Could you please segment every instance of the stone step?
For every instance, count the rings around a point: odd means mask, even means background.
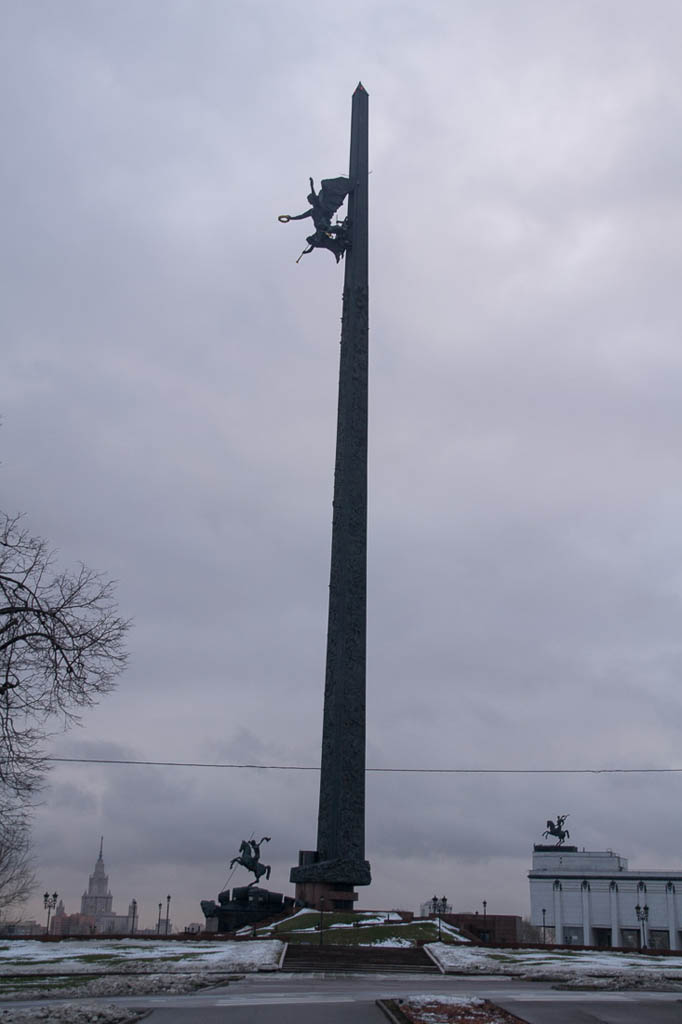
[[[360,973],[383,974],[411,974],[415,973],[440,974],[435,965],[428,966],[416,966],[412,967],[397,965],[375,964],[376,965],[352,963],[321,964],[317,962],[307,964],[302,961],[292,965],[285,960],[282,971],[292,973]]]
[[[285,958],[284,970],[294,970],[299,968],[310,969],[317,969],[326,971],[345,970],[391,971],[441,973],[433,962],[409,964],[393,964],[385,962],[346,960],[341,959],[333,961],[312,960],[308,961],[300,960],[288,962]]]
[[[336,945],[326,942],[322,945],[310,942],[289,943],[287,953],[293,957],[302,957],[308,955],[322,956],[329,958],[341,956],[360,960],[370,958],[406,962],[420,962],[426,960],[431,962],[423,947],[393,947],[373,945]]]
[[[363,947],[349,946],[314,946],[310,944],[289,944],[281,970],[287,971],[364,972],[407,973],[412,972],[440,974],[439,970],[422,948]]]

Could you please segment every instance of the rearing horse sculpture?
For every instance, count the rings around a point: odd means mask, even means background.
[[[255,875],[255,879],[250,883],[248,887],[257,883],[264,874],[267,880],[270,878],[271,866],[260,863],[260,847],[263,842],[270,841],[270,837],[264,837],[258,842],[252,840],[246,841],[242,841],[240,845],[240,854],[231,860],[230,865],[230,870],[237,862]]]
[[[557,846],[562,845],[565,839],[570,837],[569,831],[564,829],[563,826],[568,816],[569,815],[558,815],[557,818],[556,823],[550,820],[547,821],[547,828],[543,833],[543,837],[548,837],[551,835],[557,838]]]

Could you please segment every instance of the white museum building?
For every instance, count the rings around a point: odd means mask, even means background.
[[[536,846],[533,851],[532,868],[529,874],[531,914],[531,923],[544,931],[543,940],[551,943],[611,947],[682,949],[682,871],[628,870],[628,860],[611,851],[585,851],[573,846]]]

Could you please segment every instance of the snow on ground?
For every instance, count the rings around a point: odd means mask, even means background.
[[[642,984],[646,981],[664,980],[670,983],[682,985],[682,957],[619,953],[610,951],[598,952],[551,949],[529,949],[519,950],[472,947],[465,948],[434,942],[427,947],[446,973],[477,974],[502,974],[577,983],[596,977],[611,979],[620,983],[632,980]]]
[[[471,996],[422,995],[398,1000],[398,1008],[408,1021],[420,1024],[477,1024],[512,1024],[519,1019],[487,1000]]]
[[[363,928],[369,926],[399,925],[403,923],[401,920],[387,922],[385,918],[370,918],[366,919],[361,919],[356,922],[338,922],[328,925],[324,925],[325,931],[336,929],[352,929]]]
[[[454,1006],[475,1006],[482,1005],[484,1000],[479,997],[460,995],[449,996],[449,995],[437,994],[431,994],[411,995],[405,998],[404,1002],[411,1006],[422,1006],[430,1003],[437,1002],[447,1005]]]
[[[310,908],[304,907],[298,911],[294,914],[286,918],[287,922],[294,920],[299,917],[308,915],[313,912]]]
[[[65,1003],[60,1005],[53,1005],[49,1007],[24,1009],[0,1009],[0,1024],[42,1024],[47,1021],[51,1024],[131,1024],[142,1016],[143,1011],[138,1011],[113,1005]]]
[[[325,924],[325,930],[338,929],[350,929],[356,927],[383,925],[401,925],[405,923],[401,917],[385,914],[379,915],[369,914],[365,916],[359,916],[355,920]],[[298,932],[308,932],[318,930],[319,911],[309,908],[305,908],[285,920],[287,924],[301,916],[310,917],[314,915],[316,923],[310,927],[301,927],[290,930]],[[268,926],[262,931],[274,929],[284,922],[278,922],[274,925]],[[248,926],[244,931],[250,931],[252,926]],[[323,922],[327,919],[323,916]]]
[[[437,929],[437,919],[429,918],[415,918],[411,921],[403,921],[402,919],[390,922],[392,926],[397,927],[413,928],[420,925],[430,925]],[[460,943],[470,943],[471,940],[463,936],[456,927],[441,920],[441,931],[449,936],[454,941]],[[384,924],[386,921],[380,921],[376,923]]]
[[[51,985],[49,980],[13,989],[12,982],[8,981],[0,996],[0,999],[10,1001],[75,998],[80,1000],[85,999],[148,995],[164,993],[175,995],[185,995],[207,985],[225,984],[236,975],[205,972],[201,973],[170,973],[121,976],[107,973],[91,979],[81,979],[67,988],[57,984],[64,979],[55,979],[55,984]]]
[[[100,973],[108,968],[115,971],[149,972],[167,971],[178,972],[203,970],[229,973],[276,970],[284,947],[280,940],[228,941],[200,941],[178,942],[136,940],[132,939],[76,941],[66,939],[58,942],[9,941],[0,945],[0,977],[7,974],[64,973],[82,972]]]
[[[342,929],[363,928],[369,926],[401,925],[405,923],[400,919],[394,919],[388,920],[384,917],[361,919],[357,922],[342,922],[334,923],[328,926],[325,925],[325,930],[338,929]]]
[[[64,940],[56,943],[24,942],[9,942],[0,946],[0,1000],[8,1001],[65,998],[78,1000],[77,1007],[85,999],[143,995],[158,993],[186,994],[206,985],[226,984],[235,975],[256,971],[277,970],[285,944],[277,940],[234,942],[206,942],[172,943],[137,940],[97,940],[85,942]],[[102,1024],[120,1024],[118,1018],[101,1017]],[[98,1016],[75,1018],[77,1024],[81,1021],[100,1021]],[[14,1018],[1,1015],[0,1024],[14,1024]],[[124,1015],[120,1018],[121,1024],[136,1018]],[[33,1020],[29,1017],[16,1017],[17,1022]],[[50,1022],[62,1019],[48,1016]]]
[[[370,946],[375,947],[410,948],[414,945],[410,940],[397,937],[393,938],[388,938],[374,941],[369,944]]]
[[[441,930],[446,933],[455,941],[461,943],[470,943],[471,940],[463,936],[457,928],[444,921],[441,921]]]

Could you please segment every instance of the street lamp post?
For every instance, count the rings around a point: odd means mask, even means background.
[[[131,935],[135,935],[135,925],[137,910],[137,903],[136,899],[132,899],[132,916],[131,931]]]
[[[54,910],[56,906],[58,898],[58,893],[49,894],[47,891],[44,895],[44,908],[47,909],[47,917],[46,934],[49,934],[50,918],[52,910]]]
[[[640,928],[640,936],[641,948],[645,949],[647,944],[646,941],[646,922],[648,921],[649,911],[648,905],[641,906],[637,903],[635,909]]]
[[[320,931],[319,944],[321,947],[323,944],[323,905],[325,901],[324,897],[320,897],[320,922],[319,927]]]
[[[487,928],[487,900],[482,900],[483,914],[483,930],[480,934],[480,938],[487,943],[490,937]]]
[[[158,910],[157,931],[157,935],[160,935],[161,922],[162,902],[158,903]]]
[[[169,931],[169,911],[171,899],[170,893],[167,897],[166,913],[165,928],[165,934],[167,938]]]
[[[542,919],[543,941],[543,945],[546,944],[546,908],[542,908]]]

